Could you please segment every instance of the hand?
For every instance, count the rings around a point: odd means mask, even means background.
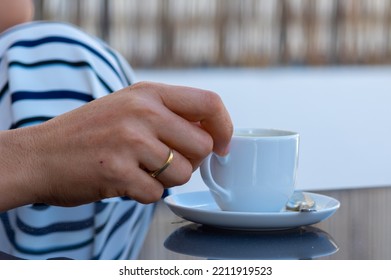
[[[186,87],[143,82],[134,85],[92,102],[40,125],[15,130],[4,153],[13,153],[5,167],[0,165],[0,172],[14,167],[13,176],[19,179],[8,179],[8,186],[14,185],[11,192],[19,191],[14,195],[12,207],[22,204],[40,202],[54,205],[73,206],[91,202],[110,197],[127,196],[143,203],[150,203],[159,200],[164,188],[185,184],[190,178],[192,173],[212,150],[221,156],[228,152],[228,146],[233,130],[229,115],[219,96],[212,92]],[[165,171],[154,179],[149,172],[160,168],[167,159],[170,149],[173,149],[174,157],[172,163]],[[0,192],[5,188],[0,181]],[[0,205],[6,203],[0,197]]]

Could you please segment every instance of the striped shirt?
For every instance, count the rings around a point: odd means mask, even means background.
[[[124,58],[100,40],[85,33],[72,25],[54,22],[34,22],[16,26],[0,34],[0,130],[14,129],[25,126],[36,125],[131,84],[134,80],[133,72]],[[137,257],[152,218],[154,205],[144,205],[128,199],[109,199],[107,200],[75,207],[60,207],[38,204],[21,207],[0,214],[0,250],[22,258],[35,259],[43,259],[57,257],[66,257],[76,259],[133,259]]]

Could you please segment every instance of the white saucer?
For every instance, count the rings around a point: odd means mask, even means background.
[[[288,229],[317,223],[326,219],[332,215],[339,208],[340,204],[338,200],[324,195],[306,192],[309,195],[315,200],[316,205],[316,211],[310,212],[298,212],[286,211],[265,213],[249,212],[237,212],[223,211],[218,207],[209,191],[202,191],[198,192],[193,192],[174,194],[163,199],[170,209],[177,215],[187,220],[197,223],[215,227],[239,230],[277,230]]]

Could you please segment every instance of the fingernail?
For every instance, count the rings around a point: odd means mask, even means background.
[[[228,144],[227,146],[217,152],[217,154],[221,156],[225,156],[229,153],[230,147]]]

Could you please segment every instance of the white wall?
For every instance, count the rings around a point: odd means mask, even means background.
[[[365,67],[313,68],[300,67],[294,68],[248,69],[201,69],[179,70],[135,70],[139,80],[147,80],[198,87],[212,90],[220,94],[230,112],[235,127],[260,127],[293,130],[301,134],[299,167],[296,187],[299,189],[312,190],[375,186],[391,186],[391,67]],[[195,189],[204,189],[205,187],[197,170],[189,183],[176,189],[176,191],[191,191]]]

